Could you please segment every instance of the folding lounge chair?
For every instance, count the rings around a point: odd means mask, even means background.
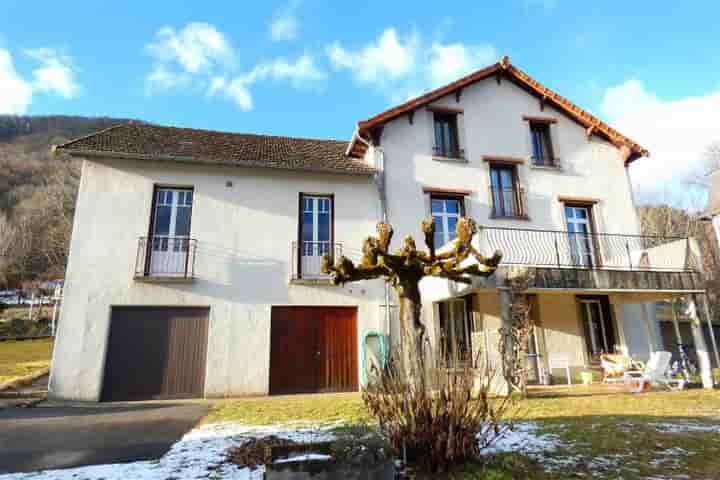
[[[633,385],[632,391],[638,393],[646,390],[651,386],[660,386],[672,390],[682,390],[685,385],[685,380],[672,378],[668,376],[671,358],[671,353],[666,351],[652,352],[650,359],[642,372],[630,371],[624,374],[625,381]]]

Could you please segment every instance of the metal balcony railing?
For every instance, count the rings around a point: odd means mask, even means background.
[[[159,236],[139,237],[135,268],[135,278],[180,278],[189,279],[194,278],[195,261],[197,246],[197,240],[183,236]]]
[[[621,270],[642,271],[697,272],[700,268],[700,262],[691,247],[691,239],[683,237],[669,237],[592,233],[492,227],[483,227],[480,233],[479,239],[481,251],[490,252],[499,249],[503,254],[502,264],[566,268]]]
[[[291,263],[292,267],[291,280],[320,280],[327,279],[328,275],[321,272],[320,268],[322,259],[326,255],[330,255],[332,263],[338,257],[342,255],[342,245],[338,243],[334,243],[327,241],[293,241],[291,247]]]
[[[526,200],[525,191],[522,187],[506,188],[502,188],[494,186],[490,186],[489,191],[490,192],[491,218],[520,218],[524,219],[528,218],[526,207]]]

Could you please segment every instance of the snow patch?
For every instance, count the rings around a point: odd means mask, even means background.
[[[231,423],[220,423],[201,426],[189,432],[179,441],[160,460],[117,464],[95,465],[68,469],[0,475],[0,480],[162,480],[170,478],[183,479],[196,479],[219,478],[235,480],[260,480],[264,478],[265,468],[260,467],[252,471],[225,462],[225,454],[228,448],[239,445],[252,438],[259,438],[272,435],[301,443],[313,443],[333,440],[333,436],[324,428],[307,428],[295,430],[283,430],[279,427],[267,426],[257,427]]]
[[[649,425],[653,427],[661,433],[694,433],[698,432],[715,433],[720,433],[720,424],[716,424],[688,423],[690,422],[682,423],[677,423],[661,422],[659,423],[650,423]]]

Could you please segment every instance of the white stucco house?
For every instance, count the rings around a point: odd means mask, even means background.
[[[661,346],[650,325],[648,302],[680,296],[695,298],[701,316],[704,292],[692,239],[641,238],[626,167],[649,154],[644,148],[525,74],[507,59],[361,122],[349,141],[314,140],[208,131],[133,123],[120,125],[56,147],[83,161],[59,330],[54,351],[50,390],[55,398],[96,401],[189,396],[211,397],[358,390],[361,380],[366,339],[373,335],[397,337],[395,297],[382,280],[333,287],[319,269],[320,258],[327,253],[359,259],[361,243],[381,219],[393,224],[397,239],[409,234],[421,239],[420,220],[432,215],[436,220],[438,244],[453,240],[456,218],[469,215],[484,227],[475,240],[482,251],[503,250],[505,262],[494,277],[459,286],[440,279],[423,280],[423,316],[431,342],[455,351],[492,354],[507,307],[504,269],[519,264],[532,268],[533,314],[538,324],[530,360],[537,381],[565,375],[551,368],[553,358],[566,357],[574,374],[595,364],[600,352],[621,351],[643,358]],[[708,347],[700,336],[696,345],[707,361]]]

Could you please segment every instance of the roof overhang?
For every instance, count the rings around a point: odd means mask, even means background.
[[[607,140],[619,149],[624,150],[622,157],[626,166],[639,158],[649,156],[649,151],[581,108],[538,82],[510,63],[509,59],[506,55],[499,62],[461,78],[456,81],[408,101],[358,123],[356,132],[348,147],[348,155],[361,157],[367,149],[367,145],[358,145],[357,139],[362,138],[367,144],[367,138],[373,138],[373,131],[386,123],[403,115],[409,114],[443,97],[460,91],[470,85],[494,75],[499,79],[507,78],[530,93],[538,97],[542,103],[551,105],[585,128],[588,135],[597,135]]]

